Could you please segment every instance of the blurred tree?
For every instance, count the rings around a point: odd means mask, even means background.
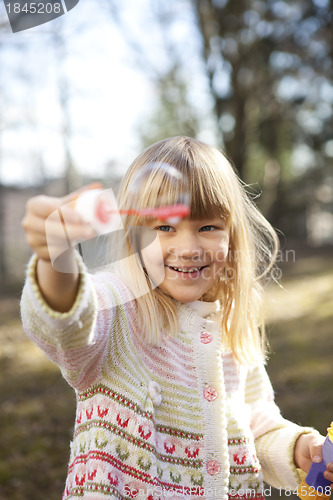
[[[10,270],[8,264],[6,238],[5,230],[6,224],[6,195],[7,189],[3,181],[4,174],[3,159],[3,136],[4,132],[18,126],[18,120],[14,112],[14,116],[7,115],[4,111],[4,104],[6,101],[7,107],[10,101],[6,92],[5,85],[5,74],[8,69],[1,65],[0,82],[0,291],[6,290],[10,280]],[[6,46],[5,42],[6,36],[9,36],[11,32],[8,20],[6,16],[4,6],[1,7],[0,14],[0,55]],[[12,44],[12,50],[15,55],[24,51],[24,45],[21,41],[14,40]],[[18,78],[25,78],[26,76],[21,68],[15,68],[15,73]],[[9,68],[9,73],[13,69]]]
[[[129,23],[125,7],[114,0],[104,0],[114,21],[132,50],[133,61],[150,79],[160,101],[152,118],[152,136],[162,135],[171,130],[188,129],[191,134],[200,133],[196,121],[200,123],[193,101],[189,96],[191,89],[202,75],[188,70],[200,49],[198,43],[187,43],[177,35],[180,23],[183,19],[197,27],[189,36],[201,39],[201,55],[205,64],[198,69],[206,71],[220,133],[220,140],[237,167],[241,177],[249,181],[259,179],[272,189],[283,179],[289,180],[292,153],[296,146],[306,143],[310,149],[321,152],[324,144],[332,135],[333,78],[332,51],[333,44],[332,15],[332,0],[296,0],[292,3],[281,0],[242,0],[236,3],[229,0],[182,0],[169,2],[145,0],[141,9],[147,13],[135,25]],[[145,43],[145,33],[141,26],[149,26],[149,44]],[[183,112],[177,113],[179,107]]]
[[[138,126],[138,135],[141,147],[145,147],[160,139],[167,137],[179,135],[186,135],[197,137],[201,129],[201,122],[205,119],[204,114],[197,108],[195,100],[192,95],[193,79],[198,80],[198,75],[189,62],[195,58],[200,59],[200,53],[193,54],[193,38],[197,38],[192,6],[190,0],[172,0],[168,2],[148,0],[141,3],[145,6],[140,12],[142,19],[138,19],[134,28],[124,5],[120,4],[114,0],[105,0],[104,4],[107,8],[116,27],[120,31],[130,50],[130,64],[135,66],[146,75],[152,85],[152,94],[151,107]],[[188,19],[192,19],[192,31],[190,40],[184,33],[189,24]],[[148,36],[142,31],[142,26],[149,27]]]
[[[171,69],[164,74],[160,76],[156,91],[157,97],[157,105],[147,117],[146,125],[138,129],[139,138],[144,148],[145,147],[163,138],[180,135],[186,135],[192,137],[196,137],[200,129],[199,120],[197,114],[189,102],[188,82],[182,78],[180,69],[176,64]]]
[[[5,193],[5,188],[3,184],[2,185],[1,166],[1,136],[0,137],[0,229],[0,279],[1,287],[6,281],[6,269],[5,246],[5,241],[3,228],[5,223],[5,205],[4,201]],[[0,123],[0,133],[1,135],[1,121]]]
[[[60,133],[62,139],[65,163],[64,168],[64,192],[67,193],[79,188],[82,183],[82,176],[76,168],[72,152],[71,143],[73,136],[73,132],[71,112],[71,93],[72,91],[70,79],[66,73],[67,49],[66,38],[63,33],[62,26],[62,20],[58,20],[58,26],[57,30],[52,32],[50,38],[55,54],[57,73],[56,71],[58,97],[61,110],[61,124]]]
[[[17,261],[22,257],[18,247],[13,249],[9,234],[8,209],[8,197],[12,196],[2,161],[4,156],[12,162],[14,172],[17,164],[23,173],[20,183],[29,185],[34,183],[41,185],[46,182],[47,176],[43,154],[43,135],[39,136],[41,129],[38,114],[38,95],[45,85],[47,70],[41,75],[40,68],[35,62],[37,41],[35,37],[20,36],[12,33],[5,13],[4,6],[0,10],[0,54],[1,62],[0,85],[0,240],[0,289],[5,290],[15,279],[14,265],[17,269]],[[70,113],[71,85],[64,69],[67,41],[61,31],[61,20],[57,25],[57,31],[49,31],[44,33],[43,42],[49,49],[49,54],[56,53],[55,62],[59,107],[62,113],[61,133],[65,160],[63,193],[73,189],[80,183],[72,158],[70,141],[72,136],[71,117]],[[23,259],[26,260],[26,254],[22,251]],[[16,141],[15,146],[13,142],[14,136]]]
[[[274,201],[280,181],[289,179],[292,151],[304,142],[316,153],[320,153],[333,132],[332,109],[333,102],[332,27],[332,0],[297,0],[292,3],[280,0],[244,0],[237,2],[226,0],[193,0],[203,44],[203,55],[215,105],[215,111],[227,151],[236,165],[241,177],[249,181],[259,178],[266,189],[263,201],[267,212]]]

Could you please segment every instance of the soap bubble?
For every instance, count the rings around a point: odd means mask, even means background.
[[[161,162],[150,162],[133,175],[128,184],[128,193],[123,197],[126,201],[124,206],[121,206],[120,213],[127,213],[129,215],[135,215],[139,217],[148,217],[158,219],[171,224],[176,224],[190,213],[190,193],[187,178],[178,170],[173,166],[169,164]]]

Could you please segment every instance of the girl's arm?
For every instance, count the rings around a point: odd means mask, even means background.
[[[78,253],[75,254],[80,274],[79,287],[74,303],[69,311],[61,312],[51,308],[44,298],[37,280],[37,265],[39,261],[35,254],[30,261],[27,270],[27,278],[23,290],[21,300],[21,316],[23,327],[27,335],[37,346],[41,348],[51,361],[57,364],[68,383],[75,388],[79,389],[88,385],[95,379],[101,369],[107,336],[104,331],[97,328],[96,318],[97,314],[96,296],[89,277]],[[96,339],[99,335],[103,337]]]
[[[95,379],[102,365],[107,337],[104,330],[99,330],[96,321],[97,306],[95,294],[86,270],[77,252],[75,252],[69,243],[75,244],[77,239],[87,239],[94,235],[93,231],[83,223],[68,203],[78,195],[80,191],[63,198],[56,198],[45,196],[38,196],[30,199],[27,204],[26,214],[22,222],[28,243],[34,251],[34,255],[29,264],[27,272],[27,279],[22,293],[21,304],[21,316],[24,329],[29,337],[43,350],[50,360],[58,365],[69,384],[76,388],[84,387]],[[98,343],[91,342],[92,337],[104,334]],[[59,215],[60,207],[63,222],[65,221],[67,239],[64,231],[64,225]],[[56,264],[57,270],[53,266],[53,261],[57,257]]]
[[[74,256],[73,246],[77,240],[90,239],[94,234],[93,229],[83,221],[81,217],[71,208],[71,202],[84,190],[101,186],[98,184],[93,184],[62,198],[58,198],[41,195],[32,198],[27,202],[25,215],[22,224],[28,243],[38,258],[36,270],[36,277],[38,285],[43,297],[50,307],[56,311],[63,312],[69,311],[74,303],[77,294],[79,283],[78,265]],[[57,271],[51,261],[57,256]]]
[[[38,259],[36,270],[36,279],[43,297],[49,306],[54,310],[60,312],[66,312],[70,310],[74,303],[77,294],[79,283],[79,275],[76,261],[73,262],[73,273],[62,273],[55,270],[52,266],[51,262],[42,259]]]
[[[79,254],[75,252],[80,274],[80,278],[78,292],[72,307],[68,312],[59,312],[51,309],[44,299],[36,280],[36,272],[37,256],[32,257],[27,270],[27,279],[22,293],[21,304],[21,316],[24,329],[29,338],[39,346],[51,361],[57,364],[68,383],[77,390],[83,390],[95,383],[101,371],[106,358],[109,352],[110,340],[114,335],[121,341],[128,342],[121,335],[128,336],[137,316],[135,301],[130,289],[118,278],[109,272],[99,273],[92,275],[88,274]],[[113,353],[109,360],[113,359]]]

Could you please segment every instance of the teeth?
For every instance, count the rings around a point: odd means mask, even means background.
[[[173,269],[177,271],[184,272],[188,273],[201,270],[202,268],[203,267],[197,268],[189,268],[191,269],[183,268],[178,268],[170,266]]]

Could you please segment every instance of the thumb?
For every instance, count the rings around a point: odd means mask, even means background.
[[[61,204],[67,204],[76,200],[80,195],[81,194],[86,191],[96,189],[102,189],[105,187],[99,182],[93,182],[74,191],[68,194],[61,198]]]
[[[318,463],[322,462],[323,458],[322,453],[322,447],[324,438],[319,434],[314,438],[313,442],[310,447],[310,453],[311,461],[317,463]]]

